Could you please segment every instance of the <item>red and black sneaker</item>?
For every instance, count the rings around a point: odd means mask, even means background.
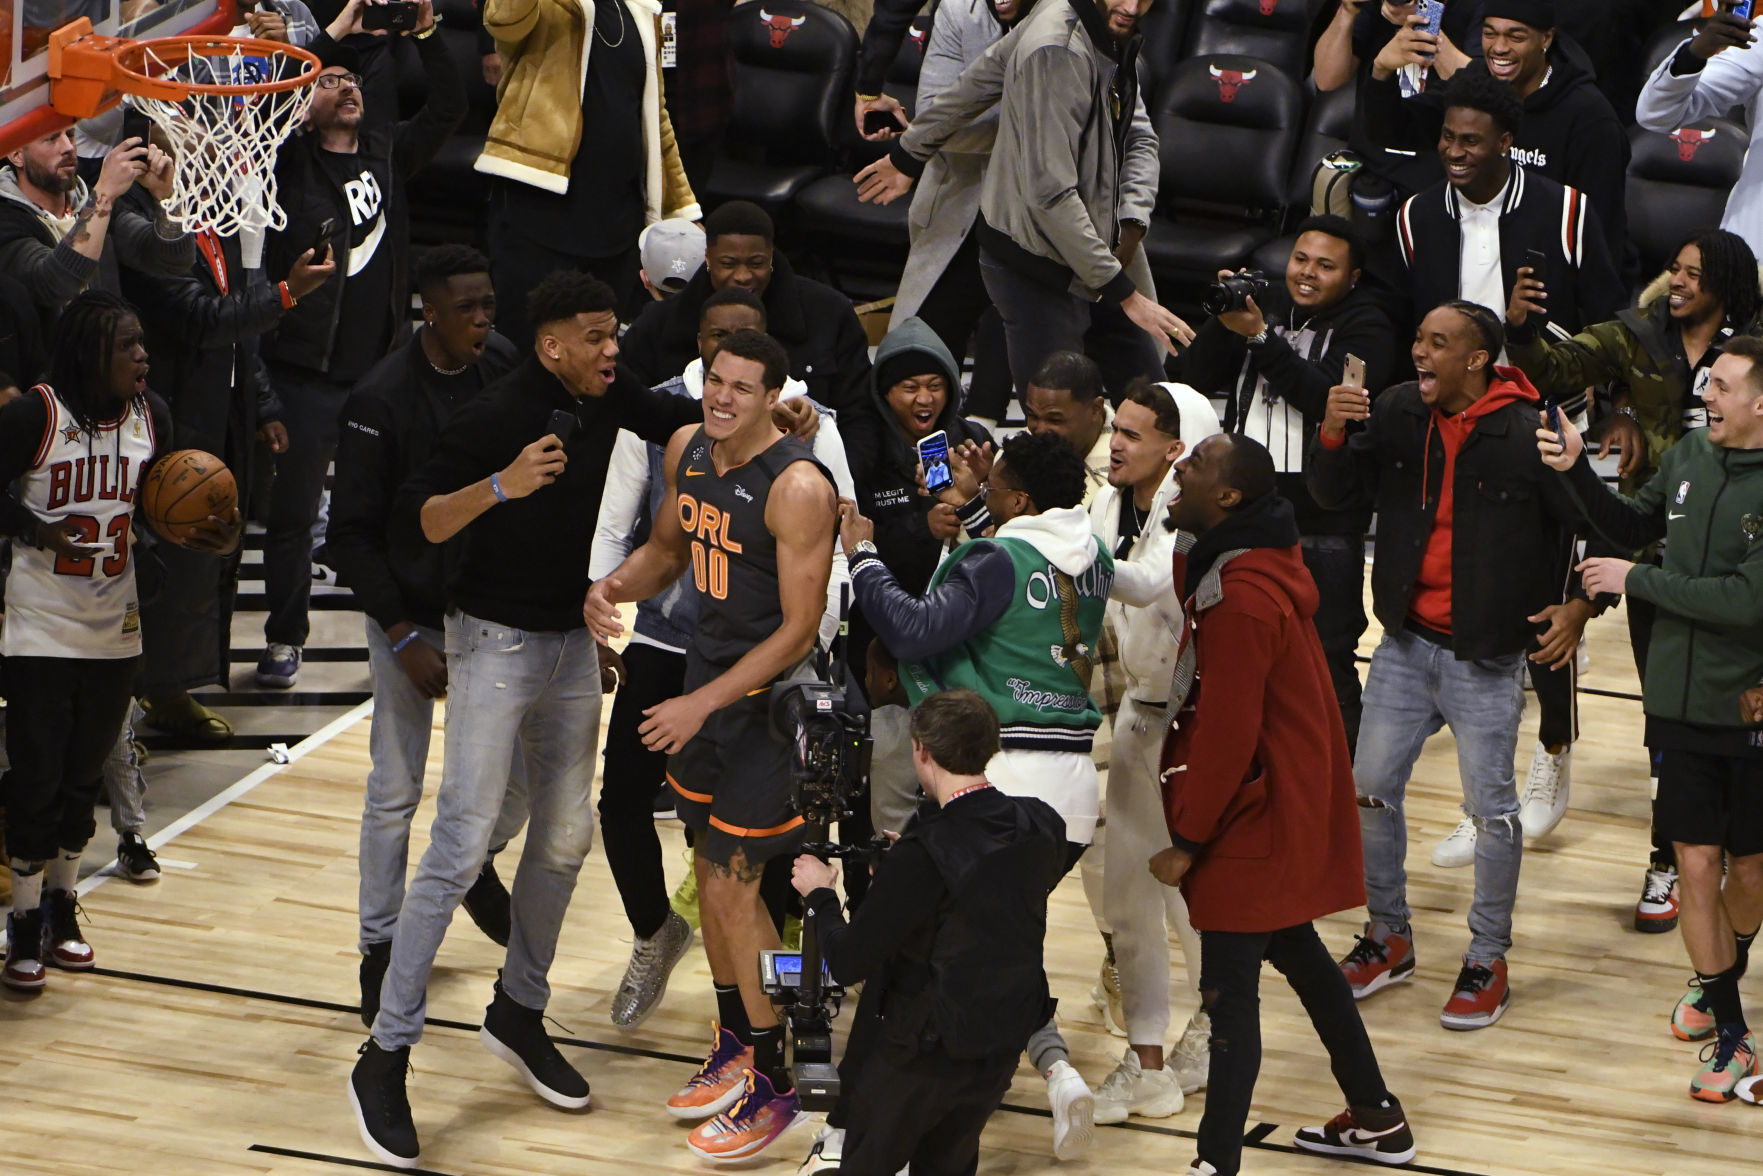
[[[0,973],[0,983],[13,990],[25,992],[37,992],[46,985],[46,969],[42,961],[42,912],[40,907],[26,912],[12,912],[7,915],[7,945],[3,969]]]
[[[1380,924],[1370,924],[1367,935],[1358,936],[1356,945],[1341,962],[1341,969],[1351,987],[1355,1000],[1361,1000],[1385,987],[1412,978],[1416,964],[1411,938],[1391,932]],[[1377,937],[1381,930],[1384,938]]]
[[[1451,997],[1441,1013],[1441,1024],[1449,1030],[1474,1030],[1492,1025],[1502,1016],[1510,1001],[1506,961],[1500,958],[1485,964],[1465,957]]]
[[[45,891],[40,909],[43,915],[42,948],[44,960],[66,970],[89,970],[96,964],[94,952],[81,933],[78,922],[79,907],[75,893],[70,890],[59,889]]]
[[[1292,1141],[1299,1150],[1321,1155],[1357,1158],[1390,1165],[1407,1164],[1415,1158],[1417,1151],[1413,1136],[1398,1100],[1391,1096],[1384,1107],[1350,1107],[1322,1126],[1298,1129]]]

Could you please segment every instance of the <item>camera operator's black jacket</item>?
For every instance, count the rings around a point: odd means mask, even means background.
[[[1011,797],[988,786],[953,800],[940,809],[927,805],[879,863],[863,905],[851,923],[845,923],[836,891],[818,888],[807,897],[807,913],[833,978],[844,985],[867,980],[861,1015],[880,1015],[881,1048],[899,1061],[930,1053],[958,1059],[997,1060],[1015,1057],[1053,1012],[1042,961],[1048,896],[1059,881],[1067,850],[1064,822],[1051,807],[1038,799]]]
[[[1226,402],[1221,421],[1224,431],[1245,434],[1268,445],[1267,428],[1258,429],[1249,414],[1259,377],[1267,379],[1268,392],[1303,414],[1304,437],[1299,446],[1307,445],[1326,413],[1329,390],[1342,380],[1346,355],[1353,354],[1366,362],[1366,387],[1375,390],[1385,388],[1392,366],[1396,331],[1364,286],[1350,290],[1342,300],[1301,320],[1283,283],[1276,278],[1259,303],[1269,330],[1265,343],[1254,347],[1215,318],[1204,323],[1181,358],[1181,378],[1203,394]],[[1279,492],[1292,503],[1302,535],[1363,535],[1370,529],[1370,506],[1325,511],[1311,496],[1301,471],[1278,474]],[[1308,327],[1310,340],[1302,352],[1275,329],[1294,335]]]

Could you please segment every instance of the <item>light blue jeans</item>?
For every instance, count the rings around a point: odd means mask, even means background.
[[[1363,713],[1354,766],[1358,794],[1369,914],[1373,921],[1404,928],[1410,921],[1405,868],[1407,835],[1403,804],[1405,787],[1426,740],[1447,724],[1455,736],[1465,813],[1474,819],[1477,830],[1473,899],[1468,920],[1471,936],[1468,957],[1483,963],[1504,957],[1511,944],[1513,908],[1523,852],[1514,766],[1517,735],[1522,710],[1521,653],[1477,661],[1458,661],[1450,650],[1410,633],[1384,634],[1372,658],[1363,694]]]
[[[436,953],[462,897],[480,871],[496,827],[517,748],[524,760],[529,789],[530,823],[512,888],[512,929],[501,981],[508,996],[523,1007],[544,1010],[550,997],[547,978],[562,923],[592,839],[594,814],[591,798],[601,711],[599,662],[595,640],[588,630],[529,632],[455,612],[446,621],[449,692],[444,767],[430,843],[404,896],[373,1035],[384,1049],[412,1046],[420,1039],[425,1018],[427,983]]]
[[[412,818],[422,796],[435,702],[424,696],[406,674],[380,624],[368,618],[365,629],[375,704],[369,734],[371,766],[367,781],[359,849],[359,890],[360,948],[365,954],[369,945],[391,941],[404,898],[409,836]],[[518,834],[527,817],[526,783],[521,759],[517,754],[506,777],[507,788],[490,842],[491,856]],[[445,636],[438,630],[416,625],[417,637],[438,649],[445,649]]]

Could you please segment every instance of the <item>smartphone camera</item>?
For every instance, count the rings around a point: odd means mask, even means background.
[[[368,2],[362,9],[361,27],[365,30],[399,33],[414,31],[419,17],[420,5],[412,0],[389,0],[383,3]]]

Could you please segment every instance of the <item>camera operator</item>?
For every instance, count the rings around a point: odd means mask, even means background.
[[[849,925],[841,914],[836,867],[808,854],[796,858],[793,880],[834,981],[865,984],[857,1015],[875,1035],[855,1077],[847,1139],[839,1172],[849,1176],[891,1176],[909,1162],[915,1172],[934,1174],[974,1171],[982,1128],[1008,1091],[1021,1049],[1051,1015],[1052,1004],[1042,963],[1048,896],[1063,874],[1066,835],[1062,818],[1042,800],[1006,795],[986,779],[987,764],[1000,749],[998,715],[977,691],[957,689],[926,696],[911,714],[913,768],[931,801],[877,865],[868,898]]]
[[[1344,218],[1323,214],[1302,222],[1287,265],[1283,289],[1275,286],[1232,302],[1201,327],[1182,360],[1184,377],[1200,392],[1226,401],[1222,428],[1256,439],[1273,454],[1280,492],[1296,511],[1304,559],[1321,593],[1317,622],[1351,750],[1356,744],[1361,705],[1355,650],[1368,624],[1363,605],[1364,539],[1372,518],[1368,505],[1332,511],[1320,507],[1304,485],[1304,450],[1326,413],[1329,388],[1342,380],[1348,355],[1364,360],[1364,387],[1384,388],[1395,344],[1395,329],[1360,284],[1365,246],[1356,229]],[[1220,272],[1220,286],[1236,275]]]

